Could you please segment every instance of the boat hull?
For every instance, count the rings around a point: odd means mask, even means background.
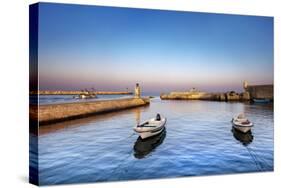
[[[145,129],[141,127],[136,127],[134,128],[135,132],[137,132],[141,138],[142,139],[150,138],[150,137],[160,134],[165,128],[166,120],[164,117],[164,121],[162,121],[160,125],[155,127],[156,128],[151,129],[153,128],[149,129]]]
[[[243,133],[246,133],[250,131],[253,126],[253,125],[252,123],[246,124],[242,124],[241,122],[235,121],[233,118],[232,123],[234,128],[239,131]]]
[[[154,132],[148,131],[150,132],[145,132],[139,133],[139,136],[142,138],[140,139],[144,139],[160,134],[164,129],[164,127],[163,127],[159,130]]]
[[[252,126],[238,126],[234,124],[233,127],[237,130],[243,133],[247,133],[247,132],[251,131]]]

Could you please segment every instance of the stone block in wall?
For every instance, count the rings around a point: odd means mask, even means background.
[[[238,93],[232,91],[227,93],[226,92],[226,97],[227,101],[236,101],[240,100],[240,97]]]
[[[220,99],[218,100],[222,101],[226,101],[226,95],[223,93],[222,92],[219,96]]]
[[[250,93],[248,92],[244,92],[240,94],[240,100],[250,100]]]

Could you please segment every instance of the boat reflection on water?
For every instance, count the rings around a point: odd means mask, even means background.
[[[144,139],[144,140],[139,137],[138,138],[135,143],[134,146],[134,154],[135,158],[140,159],[144,158],[146,156],[150,153],[157,147],[162,144],[166,136],[166,130],[164,127],[164,130],[158,135],[156,135],[150,138]]]
[[[237,140],[239,141],[245,146],[249,145],[253,140],[254,138],[254,136],[253,136],[251,131],[247,132],[248,133],[243,133],[239,131],[234,128],[232,128],[233,137]]]

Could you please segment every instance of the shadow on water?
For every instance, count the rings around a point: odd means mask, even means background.
[[[88,117],[71,120],[66,121],[47,125],[39,126],[39,135],[42,135],[54,132],[72,127],[76,127],[86,125],[90,123],[94,123],[111,119],[114,117],[116,117],[133,113],[136,115],[136,121],[139,122],[140,120],[140,115],[142,111],[148,108],[148,106],[142,106],[138,107],[130,109],[125,109],[120,111],[104,113],[105,114],[98,114],[91,116]]]
[[[252,134],[252,132],[250,131],[246,133],[243,133],[239,131],[234,128],[232,128],[233,137],[237,140],[241,142],[243,144],[241,145],[247,146],[253,141],[254,137]]]
[[[154,136],[150,138],[144,139],[144,140],[139,137],[138,138],[135,143],[134,146],[134,154],[135,158],[140,159],[144,158],[146,156],[150,153],[156,148],[160,145],[161,145],[164,140],[166,136],[166,129],[165,129],[158,135]]]
[[[267,169],[271,168],[271,165],[261,156],[252,148],[248,145],[253,142],[254,137],[252,134],[252,132],[250,131],[247,133],[243,133],[238,131],[233,128],[232,129],[233,135],[235,139],[241,142],[244,147],[245,145],[246,150],[248,151],[249,155],[251,158],[256,167],[256,170],[259,171],[264,171]]]

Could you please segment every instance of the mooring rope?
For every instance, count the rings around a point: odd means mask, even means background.
[[[258,157],[258,156],[254,150],[252,148],[248,147],[247,146],[248,151],[253,154],[254,154],[254,155],[256,159],[259,163],[262,168],[266,167],[270,167],[271,165],[264,159],[260,157]]]
[[[115,174],[116,170],[119,169],[120,169],[120,168],[124,163],[129,156],[131,155],[134,150],[133,148],[131,149],[127,152],[126,152],[124,156],[125,156],[124,159],[120,162],[118,166],[113,169],[112,168],[111,174]],[[126,140],[130,138],[136,134],[134,131],[132,134],[131,134],[127,137],[117,140],[115,140],[115,142],[118,141],[118,142]]]
[[[255,164],[258,171],[262,171],[262,168],[256,157],[256,156],[253,155],[250,150],[247,146],[245,146],[250,156],[253,160]]]
[[[258,157],[257,153],[251,148],[247,146],[245,146],[248,152],[256,165],[256,166],[259,171],[263,171],[266,167],[270,167],[270,165],[265,159]]]
[[[131,134],[127,137],[116,140],[114,141],[122,141],[126,140],[130,138],[136,134],[134,131],[132,134]]]
[[[121,162],[120,162],[118,166],[114,168],[111,172],[111,174],[115,174],[116,170],[119,169],[120,169],[121,165],[122,167],[124,163],[132,153],[134,149],[132,148],[128,153],[126,152],[127,155],[123,155],[125,156]],[[118,180],[120,180],[119,175],[116,176],[118,176]]]

